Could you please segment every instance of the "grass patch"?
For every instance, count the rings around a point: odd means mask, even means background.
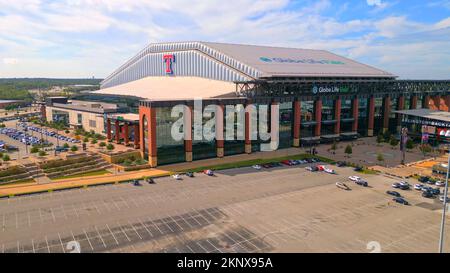
[[[377,171],[365,168],[364,167],[362,171],[359,172],[363,174],[374,175],[379,173]]]
[[[31,178],[27,179],[25,179],[17,181],[12,183],[8,183],[0,184],[0,186],[6,185],[4,186],[16,185],[30,183],[35,182],[35,180]]]
[[[93,176],[107,174],[112,174],[106,170],[99,170],[97,171],[93,171],[77,174],[65,176],[63,176],[52,178],[52,180],[58,180],[74,178],[85,177],[89,176]]]
[[[252,166],[257,164],[259,165],[273,162],[277,162],[285,160],[301,160],[309,158],[316,158],[326,163],[334,164],[336,161],[323,157],[319,156],[315,156],[308,154],[300,154],[296,155],[281,157],[263,159],[257,159],[242,161],[235,162],[208,166],[189,169],[182,170],[181,172],[200,172],[207,169],[216,170],[221,170],[246,167]]]

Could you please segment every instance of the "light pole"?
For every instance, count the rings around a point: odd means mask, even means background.
[[[445,183],[444,198],[444,204],[442,217],[440,234],[439,249],[439,253],[443,253],[444,234],[445,228],[445,220],[446,214],[447,200],[448,188],[448,184],[450,168],[450,147],[449,150],[448,161],[446,179]]]

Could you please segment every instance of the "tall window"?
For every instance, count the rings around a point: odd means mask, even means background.
[[[144,114],[142,122],[143,134],[143,139],[141,140],[143,144],[144,150],[144,156],[147,160],[149,154],[148,137],[149,137],[148,126],[148,122],[146,114],[145,116]]]
[[[77,115],[77,122],[78,124],[82,124],[82,115],[83,114],[79,113]]]

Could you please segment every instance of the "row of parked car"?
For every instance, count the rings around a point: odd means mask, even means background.
[[[72,143],[80,143],[80,140],[79,140],[72,138],[59,134],[56,132],[47,130],[39,127],[33,126],[29,126],[27,123],[23,122],[18,124],[20,125],[19,126],[25,129],[25,130],[41,133],[44,135],[56,138],[60,140]]]
[[[413,188],[418,191],[422,192],[422,196],[426,198],[435,198],[439,196],[439,200],[444,203],[444,195],[441,195],[441,191],[440,188],[434,188],[425,184],[419,184],[414,184]],[[408,182],[404,181],[399,181],[401,182],[396,182],[392,184],[392,187],[396,189],[407,190],[411,189],[411,185]],[[387,191],[387,194],[395,196],[398,200],[398,198],[403,198],[400,193],[399,193],[395,191]],[[445,186],[445,183],[441,182],[442,181],[438,181],[430,184],[435,185],[439,187],[441,187]],[[447,202],[449,202],[450,198],[447,197]],[[406,200],[404,200],[407,204]]]
[[[48,142],[37,137],[32,136],[25,132],[12,128],[1,128],[0,130],[0,134],[3,134],[11,138],[19,141],[27,145],[45,145],[49,144]]]
[[[255,169],[260,170],[263,168],[267,168],[267,169],[276,167],[280,167],[284,165],[287,166],[293,166],[305,164],[310,163],[316,163],[320,161],[319,159],[313,158],[307,158],[309,159],[299,160],[285,160],[278,162],[272,162],[259,165],[259,164],[251,166]]]

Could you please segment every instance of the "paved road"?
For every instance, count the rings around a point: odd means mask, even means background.
[[[138,187],[127,184],[66,191],[0,200],[0,252],[68,252],[67,245],[71,240],[79,242],[82,252],[243,252],[296,251],[366,252],[367,241],[380,240],[386,247],[386,251],[432,251],[435,245],[430,243],[435,231],[435,223],[440,217],[436,212],[414,206],[406,207],[390,204],[390,199],[383,194],[384,188],[391,181],[383,177],[369,177],[370,181],[378,181],[380,188],[365,188],[355,187],[351,192],[339,191],[333,184],[337,181],[344,181],[353,171],[347,168],[339,169],[339,175],[330,175],[323,173],[310,173],[299,167],[286,167],[259,171],[248,168],[219,172],[215,178],[199,174],[194,178],[185,178],[180,182],[167,178],[156,179],[157,184]],[[401,234],[410,228],[415,232],[414,239],[418,241],[410,245],[402,242],[408,238]],[[390,229],[399,230],[392,234],[399,242],[390,239]],[[420,243],[422,237],[427,243]],[[405,225],[404,230],[397,227]]]

